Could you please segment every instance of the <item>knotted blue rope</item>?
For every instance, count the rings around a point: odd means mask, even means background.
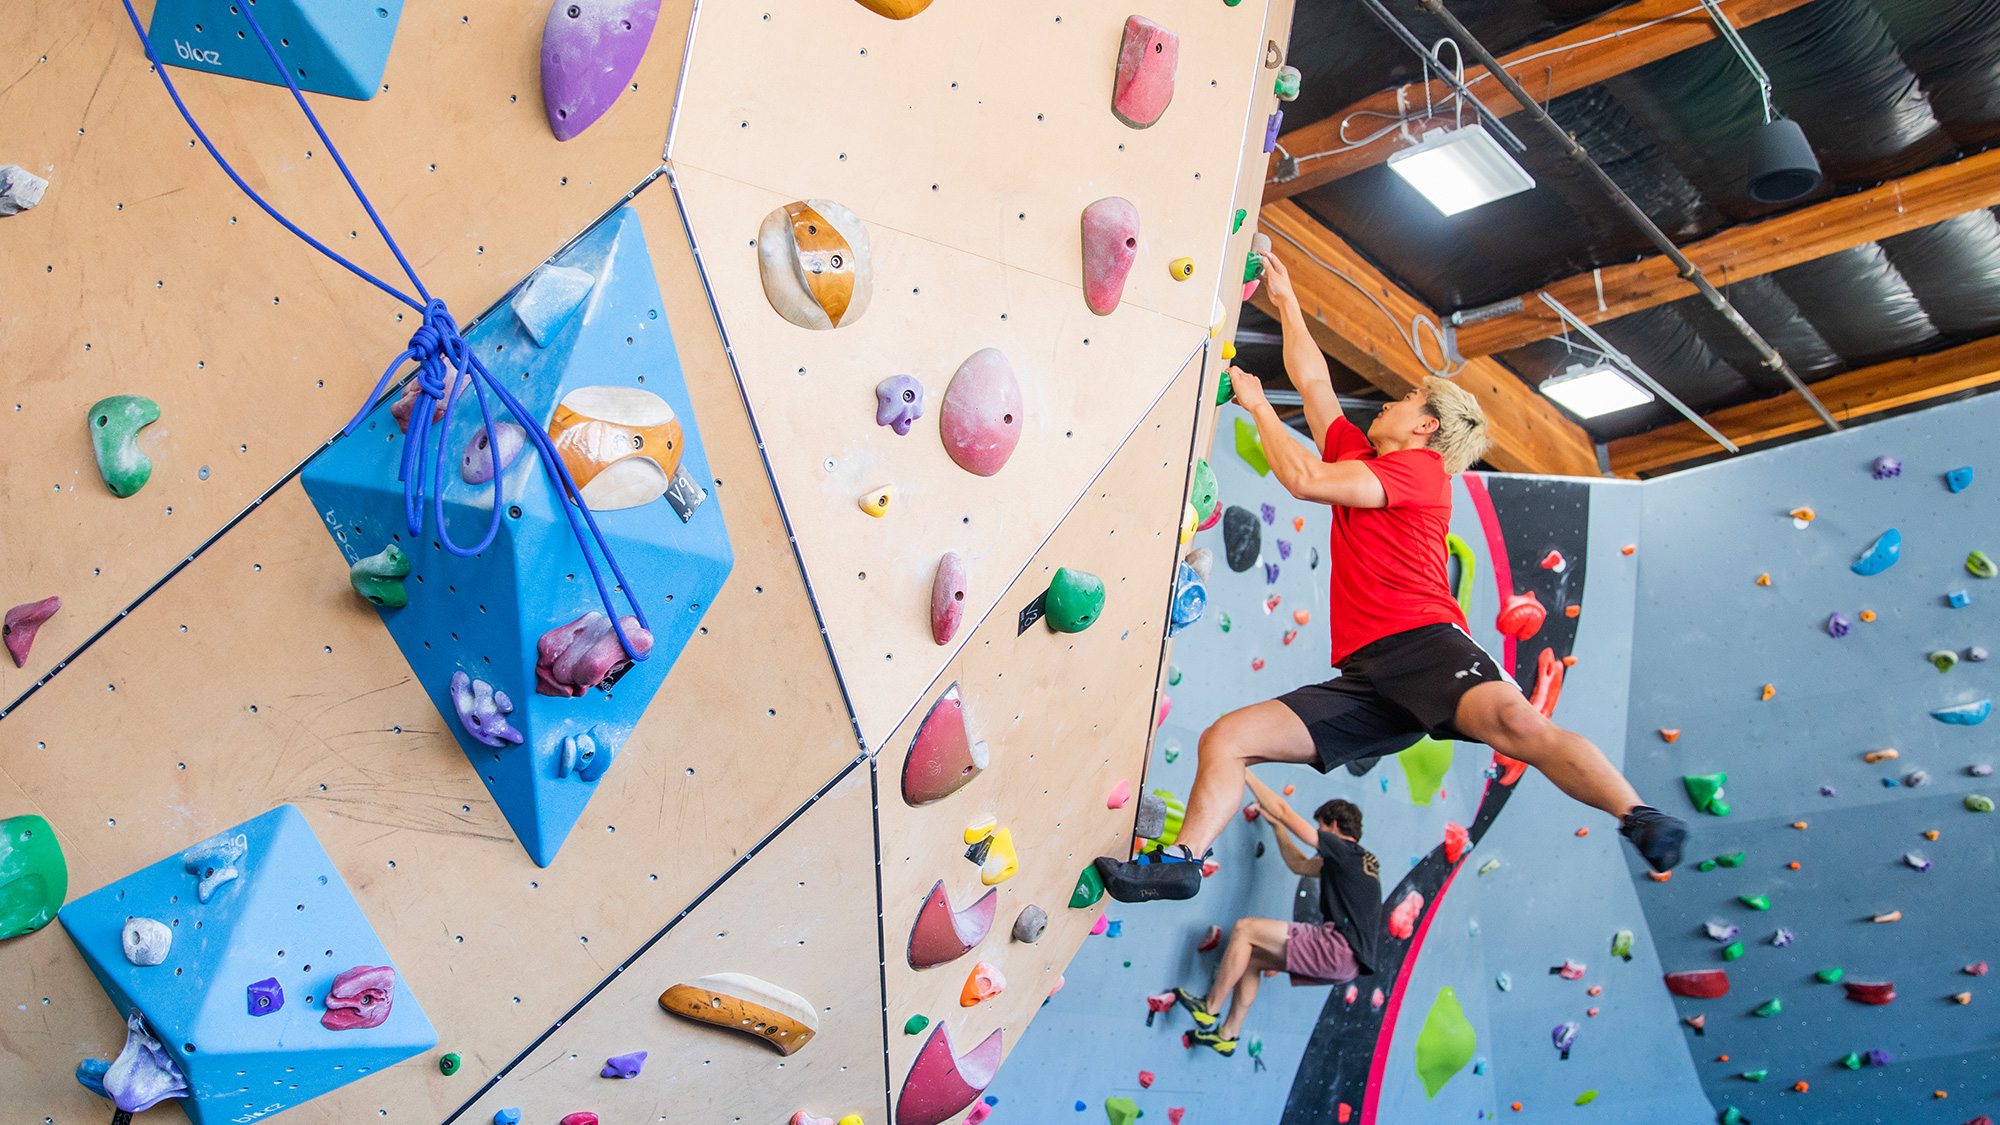
[[[481,541],[468,548],[453,542],[445,522],[443,473],[446,453],[444,429],[435,421],[439,402],[447,419],[468,385],[473,389],[487,434],[498,440],[487,392],[491,391],[523,426],[560,498],[558,503],[567,518],[611,624],[627,656],[637,662],[648,658],[630,642],[585,536],[595,543],[642,628],[651,631],[645,612],[553,442],[531,414],[485,367],[464,339],[444,302],[428,292],[312,110],[247,4],[236,6],[416,292],[412,297],[340,255],[291,222],[246,183],[195,121],[158,56],[130,0],[121,1],[153,68],[179,112],[214,160],[244,194],[287,230],[332,261],[422,314],[422,321],[404,352],[391,362],[357,414],[342,430],[342,437],[352,434],[405,363],[415,361],[418,394],[407,430],[398,479],[403,483],[406,524],[413,538],[424,533],[425,457],[431,457],[429,487],[442,546],[459,557],[473,557],[491,545],[499,530],[503,496],[496,447],[492,517]]]

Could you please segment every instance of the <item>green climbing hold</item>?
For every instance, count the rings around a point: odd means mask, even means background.
[[[1720,1125],[1748,1125],[1746,1118],[1734,1106],[1726,1106],[1718,1118]]]
[[[1704,860],[1697,864],[1697,869],[1701,871],[1706,872],[1715,870],[1718,865],[1715,860]]]
[[[1301,90],[1302,78],[1301,72],[1295,67],[1286,66],[1279,69],[1274,85],[1274,94],[1281,100],[1291,101],[1297,98]]]
[[[1415,1065],[1417,1074],[1425,1087],[1427,1099],[1434,1097],[1456,1073],[1470,1063],[1476,1047],[1475,1030],[1465,1016],[1452,988],[1441,988],[1415,1041]]]
[[[1085,866],[1080,875],[1069,901],[1070,908],[1085,908],[1093,905],[1101,899],[1106,891],[1101,877],[1094,864]]]
[[[1170,665],[1168,674],[1167,683],[1171,686],[1176,686],[1181,682],[1182,674],[1178,666]]]
[[[136,395],[117,395],[100,400],[89,409],[87,422],[101,476],[114,496],[125,498],[136,494],[148,482],[152,469],[150,458],[137,447],[138,430],[160,419],[160,408],[152,400]]]
[[[1113,1097],[1104,1102],[1110,1125],[1132,1125],[1141,1116],[1141,1112],[1134,1101],[1127,1097]]]
[[[1428,807],[1452,764],[1454,744],[1448,741],[1440,741],[1424,737],[1396,755],[1405,773],[1412,805]]]
[[[927,1017],[921,1014],[910,1016],[903,1026],[904,1034],[909,1035],[916,1035],[922,1032],[930,1023]]]
[[[1235,422],[1234,437],[1235,453],[1261,476],[1269,473],[1269,465],[1262,447],[1257,428],[1242,418],[1237,418]]]
[[[1839,967],[1829,967],[1817,971],[1816,976],[1821,982],[1831,984],[1840,982],[1844,974],[1844,970]]]
[[[1631,961],[1634,942],[1634,933],[1629,930],[1620,930],[1615,933],[1611,945],[1611,954],[1627,961]]]
[[[1218,622],[1220,630],[1225,633],[1229,632],[1231,628],[1231,620],[1229,616],[1225,611],[1218,614]]]
[[[1740,1077],[1751,1082],[1760,1082],[1764,1081],[1768,1074],[1768,1069],[1757,1069],[1746,1071],[1741,1073]]]
[[[0,939],[17,937],[39,930],[53,920],[66,899],[68,874],[65,860],[51,825],[39,815],[25,814],[0,820]]]
[[[1728,855],[1716,856],[1716,863],[1721,866],[1734,868],[1743,866],[1747,852],[1739,852]]]
[[[1243,223],[1247,217],[1248,211],[1240,208],[1235,211],[1232,227],[1232,234],[1239,232]]]
[[[1448,534],[1445,539],[1449,557],[1457,561],[1459,568],[1453,591],[1463,613],[1471,613],[1472,585],[1476,570],[1476,557],[1468,543],[1454,534]]]
[[[1995,807],[1993,800],[1983,795],[1977,794],[1968,794],[1963,800],[1963,806],[1969,811],[1985,813],[1993,812]]]
[[[443,1076],[451,1076],[458,1072],[461,1066],[461,1057],[456,1053],[447,1053],[438,1060],[438,1069]]]
[[[1493,858],[1488,860],[1478,868],[1476,873],[1482,876],[1496,870],[1502,865],[1500,859]]]
[[[1688,775],[1683,777],[1683,782],[1691,802],[1699,810],[1719,816],[1728,815],[1730,810],[1722,801],[1723,788],[1728,776],[1725,772],[1705,775]]]
[[[1247,1037],[1246,1046],[1249,1056],[1254,1059],[1261,1056],[1263,1049],[1263,1042],[1259,1036],[1252,1034]]]
[[[1221,373],[1215,402],[1217,406],[1226,405],[1233,397],[1233,381],[1228,371],[1224,369]]]
[[[391,543],[377,554],[357,560],[350,568],[350,583],[356,592],[378,607],[401,608],[408,605],[408,596],[403,584],[411,569],[408,557],[397,544]]]
[[[1194,471],[1190,499],[1201,522],[1206,522],[1214,513],[1219,501],[1219,487],[1210,463],[1205,459],[1198,459]]]
[[[1779,998],[1774,997],[1753,1010],[1753,1014],[1760,1017],[1769,1017],[1781,1013],[1783,1009],[1782,1003]]]
[[[1763,895],[1740,895],[1738,900],[1745,905],[1757,910],[1768,910],[1772,907],[1768,897]]]
[[[1246,284],[1262,276],[1264,269],[1263,255],[1251,250],[1246,256],[1245,264],[1243,272],[1243,282]]]
[[[1059,566],[1048,588],[1044,602],[1046,618],[1052,630],[1068,633],[1078,633],[1089,627],[1102,612],[1106,595],[1104,582],[1093,574]]]
[[[1991,579],[2000,576],[2000,565],[1996,563],[1982,551],[1975,550],[1968,555],[1965,565],[1968,572],[1981,579]]]
[[[1573,1104],[1580,1106],[1589,1104],[1596,1099],[1598,1092],[1594,1090],[1586,1090],[1576,1098]]]
[[[1169,746],[1165,748],[1163,756],[1165,760],[1168,764],[1175,763],[1180,755],[1179,747],[1175,746]]]
[[[1842,1066],[1851,1070],[1858,1070],[1862,1065],[1862,1057],[1857,1053],[1851,1052],[1840,1061]]]
[[[1721,950],[1722,959],[1726,961],[1732,961],[1741,957],[1745,948],[1743,942],[1737,941],[1727,945]]]
[[[1955,667],[1959,659],[1955,651],[1947,650],[1937,650],[1930,653],[1927,658],[1937,669],[1941,673],[1949,672]]]

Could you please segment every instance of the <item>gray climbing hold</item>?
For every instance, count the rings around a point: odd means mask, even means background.
[[[1016,941],[1032,944],[1040,939],[1049,921],[1046,912],[1039,906],[1030,904],[1022,910],[1012,927],[1012,936]]]
[[[1214,559],[1212,550],[1205,547],[1198,547],[1191,550],[1184,556],[1183,561],[1189,565],[1205,583],[1211,572]]]
[[[1737,925],[1726,925],[1714,922],[1707,922],[1704,926],[1707,936],[1718,943],[1727,943],[1733,941],[1741,931]]]
[[[49,182],[15,164],[0,165],[0,216],[11,216],[32,208],[40,202]]]
[[[1903,859],[1906,865],[1918,871],[1929,871],[1932,862],[1918,853],[1910,852],[1904,854]]]
[[[1972,646],[1967,650],[1965,659],[1971,662],[1984,662],[1989,659],[1990,653],[1981,646]]]
[[[1511,976],[1507,972],[1503,971],[1496,975],[1495,982],[1498,989],[1503,992],[1510,991],[1512,986]]]
[[[1903,775],[1902,781],[1905,786],[1913,788],[1921,786],[1928,783],[1930,779],[1928,773],[1921,769],[1914,769]]]
[[[237,865],[242,862],[247,852],[247,836],[240,834],[232,837],[224,833],[209,838],[186,850],[182,857],[185,871],[199,879],[197,893],[199,902],[206,904],[219,887],[237,878],[240,873]]]
[[[1834,797],[1838,794],[1835,787],[1828,785],[1821,785],[1818,790],[1823,797]]]
[[[134,965],[143,967],[159,965],[164,961],[172,945],[172,932],[167,926],[152,918],[134,917],[127,920],[122,933],[122,947],[127,960]]]
[[[1257,515],[1245,508],[1232,505],[1225,510],[1222,526],[1226,561],[1231,570],[1239,573],[1249,570],[1256,562],[1261,551],[1261,530]]]
[[[1168,809],[1164,798],[1154,793],[1147,793],[1141,796],[1138,808],[1135,832],[1137,836],[1147,839],[1157,839],[1164,833]]]
[[[1984,763],[1979,763],[1967,767],[1967,774],[1971,776],[1980,777],[1990,776],[1993,772],[1992,766]]]
[[[546,347],[568,322],[594,286],[596,277],[584,270],[550,264],[537,269],[523,288],[515,294],[510,303],[515,314],[538,347]]]

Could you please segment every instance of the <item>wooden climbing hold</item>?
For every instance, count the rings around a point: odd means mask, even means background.
[[[673,986],[661,994],[658,1001],[662,1009],[691,1020],[743,1033],[763,1041],[788,1057],[806,1046],[818,1031],[818,1016],[812,1004],[795,993],[746,974],[720,973]]]
[[[1667,743],[1675,742],[1680,737],[1681,731],[1679,728],[1660,728],[1659,733],[1662,740]]]
[[[1872,916],[1870,920],[1875,923],[1888,923],[1900,921],[1902,917],[1901,912],[1898,910]]]

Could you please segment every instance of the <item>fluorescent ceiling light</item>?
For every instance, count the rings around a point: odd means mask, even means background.
[[[1566,372],[1543,381],[1539,386],[1540,392],[1558,403],[1580,418],[1592,418],[1652,402],[1656,396],[1608,364],[1598,364],[1587,368],[1572,364]]]
[[[1429,130],[1417,145],[1397,152],[1388,158],[1388,167],[1427,198],[1443,214],[1449,216],[1536,187],[1535,181],[1481,125],[1475,124],[1449,130]]]

